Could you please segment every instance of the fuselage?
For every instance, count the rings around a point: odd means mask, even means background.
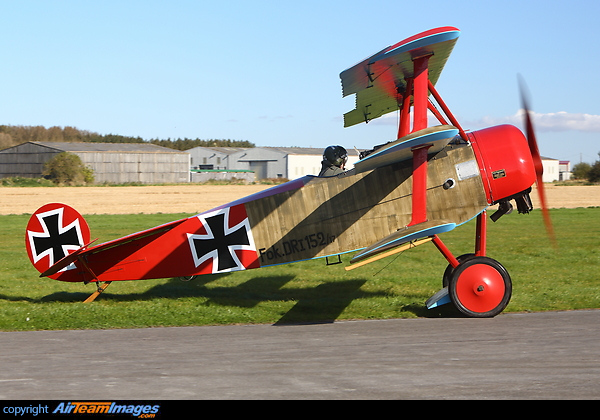
[[[143,232],[133,235],[134,241],[117,241],[114,247],[98,246],[98,253],[92,247],[86,254],[87,269],[77,265],[52,277],[66,281],[107,281],[187,276],[243,270],[341,254],[360,250],[409,225],[411,220],[413,163],[408,159],[359,173],[353,169],[334,177],[325,178],[306,176],[186,219],[163,232],[159,231],[145,236]],[[454,141],[437,153],[428,155],[427,188],[427,218],[460,225],[472,219],[492,204],[528,188],[534,181],[531,158],[522,132],[511,126],[500,126],[469,133],[470,142]]]

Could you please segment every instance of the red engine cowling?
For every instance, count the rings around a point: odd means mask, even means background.
[[[476,156],[489,203],[492,204],[511,199],[520,194],[528,192],[530,187],[534,184],[536,177],[534,162],[527,140],[521,131],[517,127],[510,125],[500,125],[472,132],[468,134]]]

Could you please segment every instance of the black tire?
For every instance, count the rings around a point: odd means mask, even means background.
[[[443,287],[447,287],[449,283],[452,274],[454,270],[454,266],[453,268],[452,265],[448,264],[443,275],[443,278],[442,283]],[[458,257],[457,258],[458,262],[461,263],[465,262],[467,260],[476,256],[474,253],[467,253],[469,254],[464,254]]]

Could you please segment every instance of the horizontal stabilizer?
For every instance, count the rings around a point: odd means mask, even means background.
[[[138,232],[121,238],[100,244],[87,250],[86,253],[96,253],[119,246],[126,244],[155,235],[164,233],[172,229],[188,219],[182,219],[176,221],[170,222],[147,230]]]
[[[77,258],[87,250],[89,246],[99,238],[96,238],[73,252],[67,255],[63,258],[51,266],[46,270],[40,274],[40,277],[47,277],[57,273],[74,262]]]
[[[136,241],[145,238],[163,233],[170,230],[176,226],[187,220],[188,219],[184,219],[172,222],[143,231],[139,232],[114,240],[103,243],[93,247],[88,246],[96,240],[90,242],[69,254],[57,262],[41,273],[40,277],[48,277],[57,273],[74,262],[79,258],[85,255],[97,253],[105,250],[110,249]]]
[[[454,229],[457,224],[442,220],[428,221],[398,230],[385,238],[366,248],[352,258],[351,263],[355,263],[362,260],[406,243],[412,241],[446,232]]]
[[[431,145],[427,153],[436,153],[443,149],[445,146],[457,136],[459,132],[457,128],[447,125],[441,125],[420,130],[385,145],[375,150],[364,158],[354,164],[356,173],[364,172],[379,167],[411,159],[413,155],[412,149],[420,146]]]

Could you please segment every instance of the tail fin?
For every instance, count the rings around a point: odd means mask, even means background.
[[[90,231],[87,223],[81,214],[68,205],[57,203],[50,203],[41,207],[31,216],[26,229],[26,247],[30,261],[40,273],[45,273],[54,265],[68,255],[78,250],[90,242]],[[68,271],[75,266],[71,264],[56,273],[48,276],[55,279],[59,277],[70,277]],[[66,281],[81,281],[79,275],[77,279],[69,280],[65,278]]]

